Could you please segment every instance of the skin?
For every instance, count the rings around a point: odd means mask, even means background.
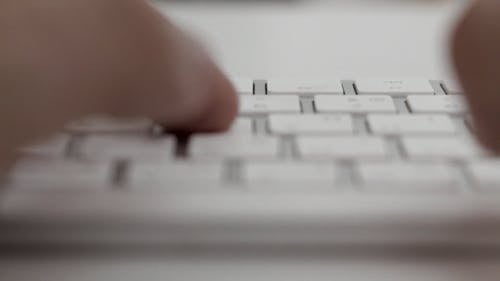
[[[237,113],[237,98],[231,85],[218,68],[196,42],[155,11],[145,0],[0,0],[0,131],[4,132],[0,140],[0,168],[14,160],[16,148],[33,142],[59,130],[70,121],[93,113],[104,113],[122,117],[148,117],[163,123],[167,128],[188,131],[214,131],[227,129]],[[500,109],[500,2],[496,0],[476,0],[457,27],[452,45],[453,57],[476,123],[478,137],[486,146],[500,153],[500,128],[498,124]]]
[[[463,85],[475,122],[475,133],[482,144],[496,153],[500,153],[500,37],[500,0],[481,0],[474,3],[457,26],[452,44],[452,51],[458,75]]]
[[[214,131],[227,129],[237,113],[237,97],[231,84],[199,45],[157,12],[144,0],[52,0],[48,1],[32,0],[0,0],[0,131],[9,132],[0,138],[0,167],[13,161],[15,148],[30,143],[59,130],[70,121],[94,113],[104,113],[122,117],[148,117],[162,123],[169,129],[192,131]]]

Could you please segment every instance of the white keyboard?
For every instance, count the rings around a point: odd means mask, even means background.
[[[235,204],[239,199],[220,199],[229,196],[276,196],[288,199],[291,193],[298,197],[319,196],[323,200],[348,195],[357,198],[368,196],[407,198],[440,198],[436,206],[453,197],[469,196],[500,197],[500,160],[490,155],[475,142],[466,105],[455,86],[436,80],[416,79],[302,80],[265,80],[236,79],[235,84],[240,96],[240,115],[229,132],[214,134],[195,134],[188,137],[163,133],[160,127],[147,120],[117,121],[102,117],[96,117],[69,125],[66,131],[43,144],[22,149],[21,154],[25,156],[5,178],[0,213],[0,227],[3,217],[11,220],[33,218],[65,218],[70,221],[75,217],[87,222],[89,218],[101,217],[125,221],[140,218],[145,220],[165,217],[172,219],[196,221],[197,216],[218,214],[231,225],[231,215],[243,215],[243,209],[255,215],[263,205]],[[161,208],[154,202],[173,198],[200,198],[217,198],[212,204],[201,199],[194,205],[185,204],[180,207],[171,202],[161,203]],[[293,206],[288,206],[278,214],[295,214]],[[159,209],[138,214],[152,206]],[[170,213],[163,208],[181,208]],[[55,196],[65,203],[54,203]],[[298,210],[305,207],[299,203]]]
[[[26,185],[25,177],[43,183],[48,180],[52,189],[60,185],[63,190],[68,182],[82,180],[82,176],[73,176],[81,168],[85,175],[92,172],[86,165],[106,166],[112,174],[107,176],[109,187],[119,183],[122,188],[153,185],[182,192],[169,184],[180,182],[196,185],[202,180],[220,184],[220,192],[227,184],[239,186],[264,181],[269,184],[301,184],[303,192],[309,192],[307,182],[322,182],[333,190],[339,185],[365,191],[378,190],[372,184],[396,185],[400,187],[383,188],[395,192],[413,192],[450,191],[450,182],[455,183],[455,192],[464,192],[463,184],[481,185],[486,180],[490,190],[494,176],[484,176],[489,165],[497,165],[471,138],[471,128],[466,121],[467,109],[462,97],[455,92],[448,93],[446,82],[421,79],[387,80],[363,79],[352,81],[308,79],[303,81],[280,79],[265,81],[254,81],[250,79],[235,79],[235,85],[240,95],[240,116],[228,132],[217,134],[195,134],[186,139],[153,131],[154,124],[146,120],[136,120],[125,122],[101,118],[92,118],[69,125],[68,130],[44,144],[22,149],[25,155],[37,155],[38,169],[29,156],[17,165],[9,182],[14,190],[19,183]],[[103,182],[102,169],[95,169],[96,182]],[[421,184],[442,186],[422,189]],[[187,193],[200,189],[186,188]],[[346,172],[350,177],[336,175]],[[59,170],[63,165],[65,173]]]

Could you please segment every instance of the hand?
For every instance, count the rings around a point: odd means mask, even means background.
[[[458,75],[463,85],[475,122],[475,128],[478,138],[486,147],[491,149],[495,152],[500,153],[500,0],[480,0],[475,2],[456,29],[453,45],[453,54]]]
[[[198,44],[163,17],[144,0],[0,0],[0,120],[0,160],[17,147],[59,130],[70,121],[92,113],[106,113],[121,117],[149,117],[164,124],[169,128],[187,130],[225,130],[237,113],[237,97],[230,83]]]

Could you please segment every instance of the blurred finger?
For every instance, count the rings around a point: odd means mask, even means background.
[[[138,83],[129,88],[135,91],[129,93],[130,99],[127,114],[144,114],[165,125],[167,129],[190,130],[222,130],[228,127],[237,113],[237,97],[233,88],[225,76],[211,59],[206,51],[194,40],[184,32],[168,21],[151,7],[140,16],[144,30],[139,36],[146,37],[140,45],[140,52],[135,53],[135,58],[137,71],[132,79]]]
[[[460,23],[456,30],[453,45],[453,55],[458,75],[463,86],[475,120],[475,130],[480,141],[490,149],[500,152],[500,15],[500,2],[495,0],[476,1]]]

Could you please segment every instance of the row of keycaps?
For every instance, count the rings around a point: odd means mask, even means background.
[[[314,136],[298,136],[295,141],[298,156],[305,159],[313,158],[332,159],[385,159],[393,156],[392,149],[383,137],[367,136]],[[256,136],[244,138],[240,137],[214,136],[199,136],[192,139],[189,148],[189,155],[193,157],[221,158],[279,157],[279,138],[264,136]],[[412,159],[438,159],[442,158],[457,159],[474,158],[484,156],[485,152],[474,142],[467,138],[448,136],[442,137],[402,137],[401,141],[403,148],[402,154]]]
[[[459,126],[449,117],[444,115],[382,115],[376,114],[367,116],[368,133],[356,134],[352,118],[348,115],[283,115],[270,115],[268,125],[271,135],[255,134],[253,128],[253,120],[240,118],[226,134],[200,134],[192,136],[188,145],[188,155],[195,157],[200,156],[225,157],[279,157],[280,139],[276,135],[296,135],[295,142],[299,156],[305,157],[351,158],[368,157],[384,158],[391,155],[389,146],[384,136],[398,136],[402,143],[404,154],[410,157],[425,158],[464,158],[480,156],[484,153],[468,134],[461,134]],[[121,158],[142,160],[147,159],[166,159],[174,157],[176,149],[176,139],[172,136],[150,137],[145,134],[134,134],[128,135],[118,134],[85,136],[72,144],[78,157],[94,159]],[[68,150],[69,136],[60,136],[49,143],[24,149],[29,154],[54,156],[63,155]]]
[[[97,136],[82,140],[76,148],[79,158],[88,159],[130,159],[138,161],[153,160],[163,160],[175,157],[176,144],[175,139],[169,137],[158,139],[139,137],[122,138],[118,137]],[[394,156],[393,150],[385,138],[376,136],[298,136],[295,140],[298,157],[305,158],[350,159],[355,158],[386,159]],[[236,135],[202,135],[191,138],[188,148],[188,156],[196,158],[276,158],[280,156],[281,139],[272,136],[250,135],[245,137]],[[406,136],[401,138],[402,150],[401,155],[413,159],[434,159],[438,158],[457,159],[477,158],[488,155],[474,141],[467,137],[453,136],[428,137],[414,136],[415,137]],[[48,147],[45,151],[35,151],[29,152],[35,154],[62,155],[61,147],[57,149]]]
[[[468,184],[474,184],[480,188],[500,190],[500,160],[471,162],[464,165],[465,175],[460,167],[441,162],[359,162],[350,167],[352,174],[347,169],[334,162],[253,161],[242,162],[239,166],[239,175],[229,181],[226,175],[228,166],[221,162],[192,162],[134,163],[128,168],[128,172],[120,183],[122,187],[128,187],[141,190],[160,188],[167,190],[183,189],[189,191],[213,190],[212,188],[221,188],[218,184],[223,182],[239,184],[244,183],[255,188],[259,188],[292,190],[298,188],[306,192],[316,186],[329,189],[348,185],[365,186],[364,190],[405,191],[449,191]],[[20,189],[97,189],[104,189],[113,185],[113,166],[104,163],[72,162],[20,162],[9,178],[10,186]]]
[[[356,117],[356,120],[365,121],[367,134],[394,136],[403,135],[442,135],[459,134],[463,132],[467,133],[466,126],[472,128],[472,123],[470,119],[459,117],[455,118],[442,114],[421,114],[417,115],[399,114],[368,114],[364,117]],[[266,127],[269,134],[278,135],[340,135],[360,133],[359,131],[364,130],[365,125],[355,124],[355,118],[348,114],[271,114],[266,118],[267,122]],[[214,135],[221,135],[232,136],[239,135],[246,136],[253,133],[253,120],[245,118],[238,118],[228,132]]]
[[[403,96],[411,94],[418,95],[431,95],[435,94],[435,90],[427,79],[420,79],[356,79],[355,84],[356,91],[360,95],[377,95],[382,94],[394,96]],[[267,94],[272,95],[298,94],[303,96],[320,94],[339,95],[345,94],[340,80],[330,79],[271,79],[266,82],[267,90]],[[250,79],[245,79],[237,78],[232,80],[237,91],[241,94],[252,94],[254,91],[254,81]],[[454,83],[447,82],[443,86],[447,94],[458,94],[463,91]]]
[[[449,116],[436,114],[414,115],[374,114],[368,114],[366,120],[369,132],[378,135],[393,135],[416,134],[450,134],[459,133],[461,130]],[[269,116],[268,123],[269,131],[274,134],[343,134],[351,134],[355,133],[354,121],[352,116],[343,114],[312,114],[298,115],[274,114]]]
[[[421,114],[417,115],[397,114],[366,114],[366,119],[369,131],[375,134],[385,135],[410,134],[447,134],[460,132],[460,129],[455,124],[454,120],[464,120],[460,118],[456,119],[443,114]],[[277,134],[325,134],[354,133],[354,117],[348,114],[270,114],[268,118],[268,128],[270,133]],[[239,134],[252,134],[253,130],[252,120],[245,118],[238,118],[234,123],[228,135]],[[107,132],[106,129],[113,133],[112,128],[107,128],[102,125],[98,125],[97,127],[87,128],[79,128],[82,133],[86,129],[91,133]],[[132,132],[145,132],[148,130],[144,128],[135,131],[132,127]],[[119,132],[127,127],[123,126],[118,128],[114,127]],[[122,139],[129,136],[123,135]]]
[[[340,96],[322,95],[317,95],[313,98],[316,111],[322,113],[396,113],[397,109],[392,98],[386,95],[374,96],[357,96],[353,95],[349,96],[339,95]],[[259,96],[240,96],[240,114],[245,115],[279,113],[301,113],[301,108],[299,96],[273,96],[263,95]],[[467,111],[466,105],[461,96],[447,96],[443,95],[427,96],[417,96],[413,95],[407,97],[407,103],[411,112],[416,113],[439,113],[462,114]]]

